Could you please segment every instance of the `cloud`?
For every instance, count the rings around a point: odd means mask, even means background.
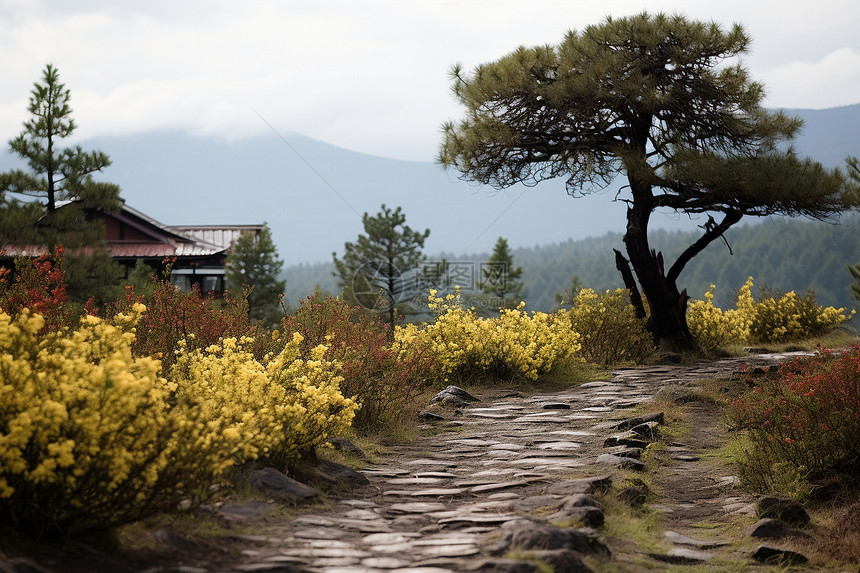
[[[860,103],[860,54],[850,48],[841,48],[830,53],[817,61],[796,61],[759,72],[757,76],[764,82],[768,93],[766,103],[771,107],[800,108],[825,108]]]
[[[566,30],[600,22],[606,14],[623,15],[640,12],[641,1],[609,0],[601,4],[537,0],[525,6],[520,0],[441,0],[414,2],[383,0],[322,0],[313,3],[260,0],[188,0],[178,3],[166,0],[132,4],[93,0],[70,3],[58,0],[0,0],[0,53],[5,54],[0,66],[0,140],[16,135],[26,117],[26,97],[47,62],[55,63],[70,90],[80,138],[178,128],[195,134],[239,138],[269,133],[256,111],[281,133],[297,132],[353,150],[399,158],[427,160],[435,154],[440,123],[461,113],[449,92],[448,68],[459,61],[467,68],[501,57],[518,46],[560,42]],[[778,12],[746,0],[727,0],[719,6],[668,0],[649,1],[649,11],[684,12],[695,18],[713,18],[726,25],[738,20],[746,24],[755,41],[748,62],[754,77],[767,83],[771,105],[818,108],[857,102],[860,45],[853,25],[858,8],[842,0],[819,0],[814,9],[787,1]]]

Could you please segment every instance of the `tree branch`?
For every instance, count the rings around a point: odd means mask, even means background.
[[[742,219],[743,213],[739,211],[728,211],[721,222],[708,227],[702,237],[701,237],[681,254],[670,269],[666,277],[668,282],[673,285],[688,262],[702,251],[712,242],[723,235],[730,227]]]

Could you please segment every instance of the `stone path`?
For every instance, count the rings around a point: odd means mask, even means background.
[[[315,571],[329,573],[444,573],[448,571],[529,571],[528,563],[517,568],[497,555],[507,547],[516,547],[517,530],[549,527],[549,522],[575,523],[592,547],[601,547],[597,530],[581,528],[582,524],[601,525],[603,512],[589,495],[607,484],[607,477],[628,459],[634,465],[636,443],[625,443],[618,423],[633,416],[630,409],[653,398],[661,388],[695,386],[696,380],[729,377],[741,361],[732,359],[693,366],[665,366],[615,371],[611,380],[591,382],[559,393],[524,396],[515,393],[486,396],[436,424],[439,432],[403,447],[363,471],[372,484],[291,519],[271,517],[255,524],[255,535],[245,536],[244,561],[216,571]],[[654,559],[676,563],[707,561],[712,545],[678,534],[667,538],[676,546],[668,555],[655,555]],[[749,500],[739,495],[725,511],[749,510]],[[693,461],[699,458],[681,444],[671,454]],[[190,573],[210,571],[206,564],[176,569]],[[588,570],[567,563],[555,570]],[[614,435],[618,444],[607,449],[607,438]],[[757,357],[761,362],[785,357]],[[717,501],[721,508],[728,503],[724,496]],[[713,486],[720,487],[720,476],[714,476]],[[540,549],[557,549],[550,544]]]

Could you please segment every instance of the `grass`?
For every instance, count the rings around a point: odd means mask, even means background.
[[[726,356],[740,357],[749,355],[745,348],[761,349],[760,352],[775,353],[806,351],[815,351],[819,345],[823,348],[837,349],[850,347],[855,344],[860,343],[860,337],[855,329],[850,326],[841,326],[823,335],[802,340],[778,343],[749,343],[729,345],[718,350],[716,354]]]
[[[605,507],[605,522],[601,532],[608,538],[617,538],[634,544],[642,550],[653,552],[665,552],[669,546],[663,541],[663,533],[661,525],[662,513],[644,506],[633,508],[623,502],[610,492],[609,495],[598,496],[597,500]]]
[[[514,550],[506,553],[504,557],[507,559],[522,561],[526,561],[534,563],[537,567],[536,573],[553,573],[554,569],[552,566],[545,562],[541,561],[535,553],[530,551],[520,551]]]

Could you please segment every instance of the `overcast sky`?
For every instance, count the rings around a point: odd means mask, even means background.
[[[398,1],[151,0],[136,2],[109,0],[0,0],[0,141],[7,141],[21,131],[30,90],[48,61],[56,65],[71,95],[80,138],[173,129],[234,139],[272,133],[266,121],[282,134],[296,132],[351,150],[393,158],[430,161],[437,152],[440,123],[461,114],[449,91],[448,69],[458,61],[468,69],[506,54],[518,46],[560,42],[566,30],[600,22],[605,15],[621,16],[646,11],[682,12],[693,18],[743,24],[754,41],[745,63],[768,88],[767,106],[816,109],[860,103],[860,3],[855,0],[707,1],[442,0]]]

